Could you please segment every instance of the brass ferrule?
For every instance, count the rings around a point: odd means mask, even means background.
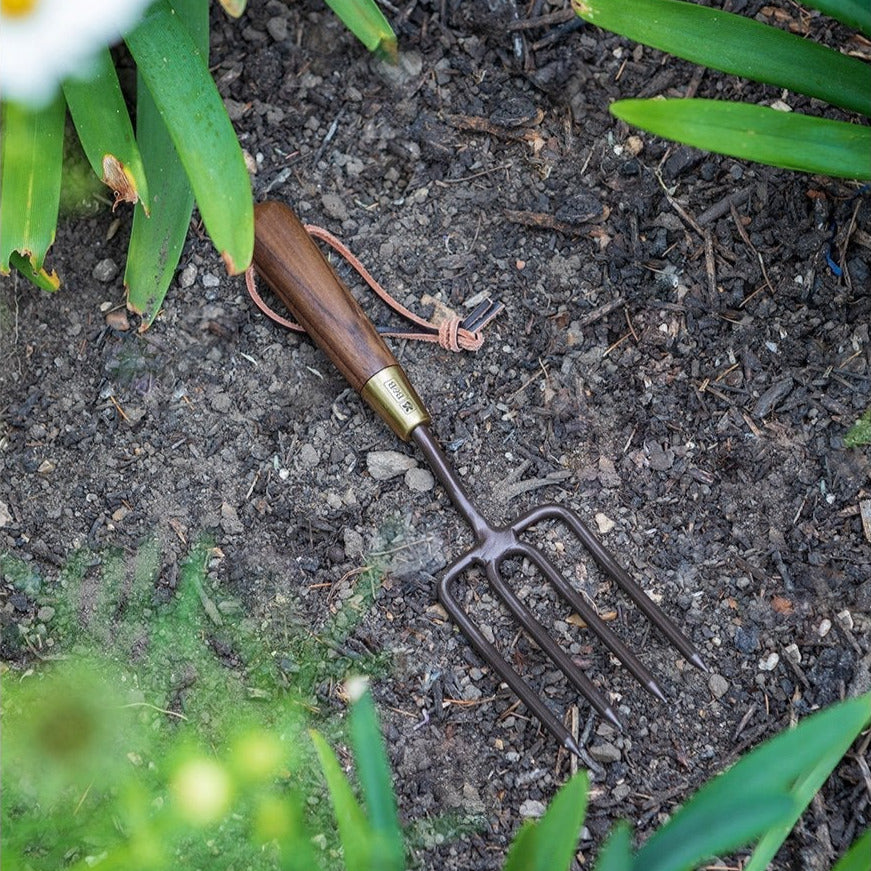
[[[362,396],[402,440],[407,441],[412,431],[419,425],[430,423],[430,416],[399,365],[392,365],[381,370],[369,378],[360,391]]]

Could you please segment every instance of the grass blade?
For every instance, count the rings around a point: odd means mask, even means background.
[[[636,856],[633,866],[634,871],[691,871],[701,861],[743,846],[790,816],[795,807],[795,801],[782,791],[775,789],[766,791],[758,790],[750,794],[738,786],[726,795],[725,790],[708,793],[704,788],[662,828],[653,835]]]
[[[574,856],[586,809],[588,790],[588,779],[585,771],[577,774],[562,787],[552,801],[544,815],[536,822],[528,821],[521,829],[511,846],[503,871],[567,871]]]
[[[70,79],[65,82],[63,88],[68,107],[80,141],[90,164],[98,178],[115,191],[116,201],[135,203],[140,200],[148,212],[148,191],[144,168],[113,62],[108,49],[103,49],[95,59],[93,76],[86,80]]]
[[[621,821],[614,828],[599,853],[595,866],[595,871],[632,871],[632,860],[631,828],[625,821]]]
[[[848,26],[855,28],[866,36],[871,38],[871,7],[866,0],[804,0],[805,5],[812,7]]]
[[[692,62],[822,99],[834,105],[871,117],[871,90],[868,86],[869,66],[861,61],[800,37],[741,16],[676,0],[573,0],[575,11],[589,22]]]
[[[189,179],[204,223],[230,274],[238,274],[250,264],[253,247],[253,204],[250,184],[242,153],[220,96],[210,75],[205,59],[167,0],[157,0],[148,10],[139,26],[126,37],[126,42],[168,130]]]
[[[368,846],[370,839],[368,824],[364,814],[334,753],[322,736],[315,731],[311,731],[310,735],[315,747],[328,788],[336,819],[340,838],[344,849],[346,871],[371,871]]]
[[[832,871],[871,871],[871,827],[855,841],[844,855],[833,868]]]
[[[852,179],[871,179],[871,127],[775,110],[761,106],[702,99],[661,99],[645,100],[631,99],[614,102],[610,111],[618,118],[656,134],[707,150],[794,170]]]
[[[369,51],[393,63],[397,62],[398,56],[397,39],[390,25],[374,0],[326,0],[327,4],[346,26]]]
[[[194,196],[185,171],[162,117],[140,73],[138,77],[137,102],[137,137],[151,182],[152,204],[150,218],[139,212],[134,214],[124,279],[128,307],[142,317],[141,329],[147,329],[157,316],[178,264],[187,234],[194,203]],[[205,59],[208,55],[208,0],[174,0],[173,6],[182,25],[186,27],[194,43]]]
[[[723,850],[745,844],[764,829],[768,829],[745,871],[758,871],[765,868],[813,795],[871,717],[871,693],[831,707],[804,720],[795,728],[778,735],[738,761],[731,769],[705,786],[662,828],[650,838],[636,856],[635,867],[643,870],[690,868],[692,863],[678,865],[673,862],[675,854],[690,859],[687,842],[692,841],[694,857],[699,860]],[[744,836],[738,839],[739,831],[732,818],[744,827]],[[726,826],[733,828],[731,842],[725,839]],[[771,821],[761,829],[758,822],[764,816]],[[753,814],[747,811],[756,805],[760,805]]]
[[[43,264],[46,253],[54,239],[57,222],[61,188],[64,122],[65,114],[63,99],[59,96],[45,108],[35,111],[7,101],[1,106],[3,135],[0,150],[2,170],[0,177],[0,273],[7,274],[11,263],[20,267],[22,258],[29,262],[21,272],[39,285],[55,289],[60,285],[55,273],[46,273]],[[21,259],[12,257],[16,251]]]
[[[356,768],[368,812],[371,829],[375,837],[373,841],[373,862],[379,871],[402,870],[404,866],[404,847],[398,819],[388,760],[383,745],[371,693],[367,690],[353,704],[350,720],[351,734]]]

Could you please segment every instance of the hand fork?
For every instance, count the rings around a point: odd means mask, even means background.
[[[403,441],[413,441],[475,535],[475,545],[450,565],[438,583],[438,599],[480,655],[564,747],[580,756],[580,750],[574,738],[548,706],[503,657],[461,606],[453,590],[457,578],[473,566],[482,569],[491,587],[529,635],[599,714],[621,729],[620,723],[607,699],[556,642],[502,576],[501,565],[508,558],[524,558],[534,565],[586,624],[649,692],[664,701],[664,695],[650,671],[599,617],[594,607],[565,579],[544,552],[524,540],[520,535],[542,521],[557,521],[569,529],[584,546],[602,571],[610,577],[692,665],[707,670],[698,652],[678,628],[626,572],[573,511],[553,504],[537,506],[506,526],[494,526],[477,510],[429,429],[430,416],[390,350],[290,208],[279,202],[266,202],[255,206],[254,267],[350,383]]]

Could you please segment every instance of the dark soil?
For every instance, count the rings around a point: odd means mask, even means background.
[[[671,702],[668,709],[648,696],[520,568],[516,584],[541,601],[552,627],[611,697],[627,727],[622,736],[599,722],[479,584],[464,589],[465,601],[562,717],[573,718],[596,768],[583,852],[590,855],[621,816],[647,835],[693,790],[747,749],[823,705],[870,688],[871,547],[858,508],[871,494],[869,449],[844,449],[843,434],[871,401],[870,201],[853,186],[696,152],[625,128],[606,109],[617,96],[684,94],[772,102],[781,92],[713,74],[575,23],[508,31],[514,3],[409,3],[391,14],[402,48],[397,69],[370,58],[320,3],[255,2],[238,23],[215,17],[212,65],[242,142],[254,165],[255,199],[276,198],[339,235],[403,303],[426,314],[436,300],[460,313],[483,292],[505,301],[479,352],[453,354],[431,344],[392,343],[434,415],[436,432],[473,492],[495,519],[506,519],[541,499],[560,501],[605,531],[603,538],[698,645],[714,674],[694,671],[585,562],[572,574],[661,678]],[[392,655],[393,669],[375,683],[404,819],[484,817],[481,831],[444,844],[433,836],[416,853],[421,867],[496,869],[522,816],[537,813],[569,774],[570,761],[483,665],[435,603],[434,578],[472,540],[444,494],[422,475],[378,481],[366,469],[371,451],[413,452],[392,437],[309,341],[279,328],[254,309],[240,278],[229,278],[199,227],[192,233],[160,319],[146,334],[116,329],[124,288],[104,260],[122,265],[129,211],[63,222],[51,256],[64,288],[50,297],[10,277],[2,282],[3,369],[0,384],[0,547],[52,573],[77,545],[134,547],[156,534],[168,566],[207,530],[224,555],[209,579],[263,621],[282,622],[289,607],[316,628],[353,589],[355,570],[375,561],[384,581],[351,642]],[[855,757],[847,757],[779,855],[775,869],[824,869],[869,822],[871,797]],[[4,608],[4,657],[21,662],[14,625],[37,621],[37,603],[17,591]],[[841,40],[812,18],[813,37]],[[792,108],[822,109],[788,94]],[[827,251],[845,270],[839,279],[826,260]],[[391,319],[366,298],[376,320]]]

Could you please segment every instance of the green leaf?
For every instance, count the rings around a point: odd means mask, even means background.
[[[588,794],[588,780],[586,772],[580,771],[559,790],[546,812],[537,822],[529,821],[523,825],[512,843],[503,871],[562,871],[569,868],[575,853],[585,814]]]
[[[326,780],[338,827],[340,839],[344,848],[346,871],[371,871],[368,845],[370,841],[368,824],[362,809],[356,799],[334,753],[325,740],[320,734],[312,730],[310,735],[313,742]]]
[[[642,871],[689,871],[703,860],[748,844],[761,834],[789,817],[795,806],[793,799],[782,790],[775,788],[768,790],[758,789],[749,794],[737,785],[732,789],[709,790],[706,786],[664,826],[651,837],[637,854],[633,868]],[[718,782],[714,781],[710,786],[717,786]]]
[[[9,264],[15,267],[19,272],[36,286],[46,291],[53,292],[57,290],[60,285],[60,281],[55,271],[48,273],[42,268],[35,270],[29,259],[20,255],[16,250],[10,253]]]
[[[871,5],[865,0],[804,0],[805,5],[815,8],[848,26],[852,27],[861,32],[867,37],[871,37]]]
[[[859,447],[864,445],[871,444],[871,408],[869,408],[852,426],[847,432],[844,437],[844,446],[850,448]]]
[[[15,251],[29,262],[21,272],[38,284],[50,284],[55,290],[59,283],[56,274],[44,272],[43,264],[46,253],[54,239],[58,215],[62,172],[63,136],[65,112],[63,99],[59,95],[47,106],[36,111],[11,102],[4,102],[0,108],[3,134],[0,154],[0,274],[8,274],[11,260],[14,265],[22,266],[21,260],[12,258]]]
[[[253,247],[253,205],[250,184],[242,153],[218,91],[210,75],[205,59],[167,0],[157,0],[147,11],[139,26],[126,37],[126,42],[168,130],[189,179],[204,223],[230,274],[238,274],[250,264]]]
[[[194,196],[169,132],[140,72],[138,76],[137,103],[137,137],[151,182],[152,206],[149,218],[139,212],[134,214],[124,279],[128,307],[142,316],[142,329],[149,327],[159,312],[179,261],[188,230],[194,203]],[[194,43],[204,57],[208,57],[209,14],[207,0],[173,0],[173,6],[182,25],[186,27]]]
[[[369,816],[371,828],[375,836],[373,847],[373,862],[379,870],[396,869],[400,871],[404,868],[404,849],[401,830],[399,825],[388,760],[383,745],[371,693],[367,690],[353,705],[350,718],[351,734],[356,768]]]
[[[625,821],[621,821],[615,826],[597,857],[595,871],[631,871],[633,865],[631,841],[631,828]]]
[[[374,0],[326,0],[327,4],[368,50],[395,64],[398,57],[397,40],[393,30]]]
[[[768,828],[745,871],[758,871],[765,868],[812,797],[871,717],[871,694],[833,706],[804,720],[795,728],[781,733],[738,761],[729,771],[707,784],[657,832],[650,838],[636,856],[635,867],[647,871],[671,871],[692,867],[692,862],[747,843]],[[763,817],[769,821],[764,827],[759,824]]]
[[[115,191],[116,201],[135,203],[140,200],[148,212],[148,191],[144,168],[113,62],[108,49],[104,49],[95,57],[93,74],[88,80],[68,79],[63,86],[64,95],[80,141],[90,164],[98,178]]]
[[[871,827],[854,842],[845,854],[832,869],[832,871],[871,871]]]
[[[871,179],[871,127],[775,110],[760,106],[700,99],[631,99],[614,102],[610,111],[618,118],[656,134],[703,149],[789,169],[853,179]]]
[[[787,784],[796,801],[796,810],[783,822],[769,831],[760,841],[744,871],[764,871],[805,809],[858,735],[871,721],[871,692],[833,706],[803,721],[794,730],[778,736],[737,764],[736,768],[750,758],[758,756],[760,766],[775,765],[775,757],[771,750],[773,744],[781,754],[788,754],[789,758],[783,761],[784,774],[793,774],[792,782]],[[796,733],[800,735],[801,743],[797,746]],[[766,772],[759,772],[765,778]],[[743,782],[748,785],[746,776]]]
[[[868,85],[870,67],[861,61],[795,35],[741,16],[677,0],[573,0],[573,6],[580,16],[591,23],[687,60],[726,72],[785,88],[824,100],[834,105],[871,117],[871,89]]]

